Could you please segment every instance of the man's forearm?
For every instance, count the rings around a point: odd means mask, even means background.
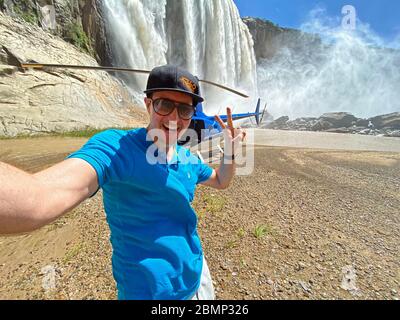
[[[223,157],[221,161],[221,163],[219,167],[216,171],[218,179],[220,186],[221,190],[227,188],[235,175],[236,167],[236,166],[233,159],[226,159]]]
[[[0,162],[0,234],[16,233],[29,231],[38,228],[40,222],[37,218],[38,207],[40,202],[38,189],[39,189],[38,183],[34,176],[7,164]]]

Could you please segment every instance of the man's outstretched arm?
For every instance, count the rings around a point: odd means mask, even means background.
[[[223,158],[221,163],[219,167],[218,168],[213,170],[213,172],[208,180],[202,183],[203,185],[222,190],[228,188],[235,174],[236,165],[235,165],[234,161],[230,160],[226,161],[227,160]]]
[[[243,129],[239,128],[235,128],[233,124],[232,113],[231,109],[227,107],[227,124],[226,126],[219,116],[216,116],[215,118],[223,130],[224,134],[224,147],[225,145],[224,155],[219,168],[215,169],[212,174],[208,180],[201,184],[218,189],[226,189],[230,184],[235,174],[236,164],[235,166],[234,157],[240,147],[241,149],[241,142],[245,139],[246,133]]]
[[[97,191],[98,187],[97,176],[96,172],[91,165],[80,159],[68,159],[62,162],[40,172],[35,174],[30,174],[4,163],[0,163],[0,234],[6,234],[26,232],[37,229],[53,221],[76,206]]]

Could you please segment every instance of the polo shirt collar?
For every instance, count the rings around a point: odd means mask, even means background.
[[[154,143],[153,140],[148,137],[147,132],[147,128],[143,128],[139,129],[140,140],[142,143],[146,150]],[[165,161],[165,164],[169,165],[173,165],[178,164],[181,162],[179,158],[179,155],[178,144],[175,144],[174,149],[174,153],[172,159],[166,163]],[[159,155],[159,150],[157,149],[154,156],[158,157]],[[165,159],[165,153],[163,154],[164,158],[162,159]]]

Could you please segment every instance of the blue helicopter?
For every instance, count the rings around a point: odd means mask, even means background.
[[[202,104],[200,102],[196,107],[196,111],[194,115],[190,124],[189,129],[192,129],[185,138],[187,138],[178,142],[181,145],[188,145],[192,146],[211,139],[221,134],[222,134],[222,129],[218,122],[215,120],[214,116],[209,116],[204,113]],[[256,107],[255,112],[251,113],[232,114],[232,120],[238,120],[253,117],[254,115],[257,125],[261,124],[260,123],[260,119],[262,120],[265,110],[260,114],[260,107],[261,99],[258,100]],[[227,115],[219,115],[219,116],[223,122],[227,122]]]

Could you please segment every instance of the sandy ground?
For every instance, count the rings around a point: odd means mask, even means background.
[[[249,139],[252,139],[256,145],[285,147],[306,148],[329,150],[365,151],[400,152],[400,143],[399,138],[394,138],[378,136],[358,135],[321,132],[299,131],[276,130],[262,129],[249,129]]]
[[[251,175],[237,177],[229,190],[216,191],[203,187],[198,188],[194,206],[199,216],[199,231],[219,299],[400,299],[400,153],[393,152],[328,150],[270,146],[256,146],[255,151],[255,169]],[[108,240],[109,234],[99,193],[56,222],[30,234],[5,237],[0,237],[0,299],[115,299],[116,295],[110,262],[111,248]],[[0,160],[31,172],[35,172],[61,160],[84,143],[85,139],[55,138],[0,141]],[[337,136],[337,147],[343,141]],[[346,147],[351,150],[356,142]]]

